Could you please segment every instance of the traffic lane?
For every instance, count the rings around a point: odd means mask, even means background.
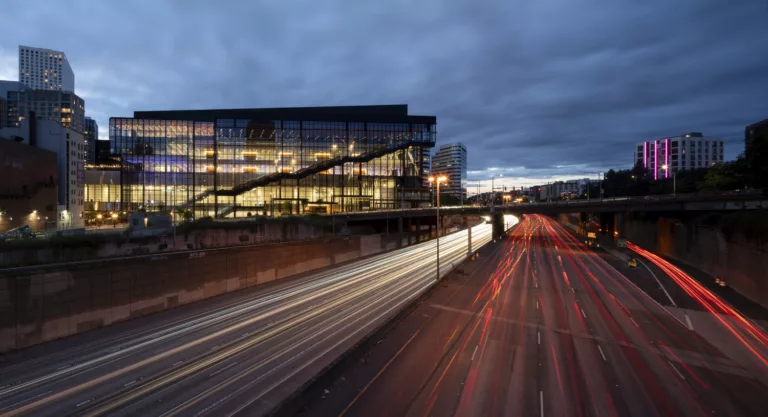
[[[450,246],[451,239],[450,238],[446,238],[446,242],[450,248]],[[86,401],[89,399],[84,400]],[[482,233],[479,234],[482,235]],[[464,246],[466,246],[465,244]]]
[[[728,359],[713,346],[666,313],[663,308],[641,294],[624,280],[616,280],[617,285],[624,284],[624,290],[617,290],[634,296],[634,301],[643,307],[629,309],[628,313],[638,325],[642,333],[650,342],[652,349],[648,351],[652,358],[667,360],[668,368],[673,371],[678,380],[686,381],[685,396],[674,395],[674,398],[685,398],[688,404],[699,404],[705,413],[709,410],[730,415],[741,415],[745,413],[753,413],[765,406],[760,388],[752,378],[744,378],[745,370],[739,369],[736,363]],[[595,258],[594,263],[600,273],[606,273],[609,269],[602,266],[600,261]],[[611,282],[612,278],[608,277],[603,282]],[[696,369],[703,365],[705,369]]]
[[[270,338],[282,335],[287,333],[292,334],[297,331],[296,325],[307,319],[310,314],[315,317],[320,317],[330,311],[331,307],[338,307],[341,314],[349,314],[348,308],[354,306],[350,294],[345,293],[337,298],[319,299],[318,309],[309,311],[305,314],[300,314],[291,318],[288,322],[280,324],[278,328],[269,330],[270,335],[258,334],[241,343],[237,344],[226,353],[217,353],[217,358],[212,363],[219,361],[233,353],[238,353],[247,348],[260,345]],[[205,357],[190,361],[186,367],[192,369],[188,371],[182,370],[174,371],[174,375],[168,376],[164,375],[149,379],[145,386],[134,386],[118,401],[131,401],[138,400],[142,395],[155,396],[160,392],[166,395],[170,395],[171,391],[162,389],[166,386],[189,377],[194,377],[194,373],[201,366],[200,362],[210,363],[211,359]],[[378,277],[368,280],[366,285],[354,290],[359,294],[353,296],[363,297],[363,303],[371,297],[378,300],[381,294],[372,291],[366,286],[377,286],[387,289],[390,278]],[[423,267],[423,263],[432,260],[424,258],[418,263],[414,263],[411,270],[405,269],[403,273],[409,273]],[[314,335],[301,334],[302,337],[317,336],[316,331]],[[398,295],[404,298],[402,292]],[[338,315],[333,319],[339,319]],[[403,286],[406,290],[410,288]],[[160,379],[158,383],[155,379]]]
[[[446,377],[441,377],[447,368],[451,368],[468,332],[473,320],[484,300],[476,300],[475,296],[485,288],[486,278],[491,275],[497,263],[506,250],[504,242],[480,251],[481,257],[467,268],[476,268],[467,276],[453,274],[438,288],[400,324],[367,354],[365,363],[377,363],[376,367],[366,368],[364,364],[354,366],[330,387],[328,393],[321,392],[323,398],[315,400],[303,414],[328,416],[337,415],[346,409],[345,415],[385,416],[418,414],[418,409],[426,409],[429,398],[435,386],[442,387]],[[421,323],[420,327],[412,326],[413,321]],[[399,328],[408,328],[407,332],[399,332]],[[363,388],[358,398],[353,397]],[[406,343],[408,348],[399,351]],[[460,385],[454,382],[451,386]]]
[[[154,343],[166,339],[170,332],[178,336],[180,330],[186,332],[196,322],[202,319],[206,320],[199,332],[205,333],[208,326],[220,324],[225,315],[234,311],[237,315],[247,313],[253,309],[255,303],[261,303],[263,308],[269,308],[270,299],[281,294],[286,294],[290,297],[300,297],[298,291],[318,285],[329,285],[329,273],[316,273],[311,276],[305,277],[299,282],[290,278],[286,283],[278,282],[265,284],[265,288],[243,290],[244,294],[240,296],[236,293],[223,296],[224,302],[212,302],[219,299],[208,300],[187,305],[151,316],[136,319],[110,326],[70,338],[39,345],[6,355],[4,367],[0,371],[0,380],[29,380],[41,375],[46,375],[61,368],[72,365],[72,358],[77,358],[78,363],[87,362],[93,358],[112,353],[118,348],[121,352],[117,355],[123,355],[133,347],[147,341]],[[374,259],[361,262],[360,266],[371,265],[379,260]],[[237,321],[239,317],[233,317],[230,321]],[[166,323],[162,323],[166,319],[171,319]]]
[[[624,342],[615,363],[610,363],[618,371],[612,375],[621,381],[620,386],[624,387],[617,397],[613,397],[612,403],[619,404],[633,415],[675,415],[696,410],[696,404],[676,406],[680,398],[690,397],[690,393],[669,377],[672,370],[665,361],[659,360],[650,349],[648,341],[643,335],[633,318],[627,312],[620,309],[602,283],[611,279],[602,268],[595,268],[593,254],[577,242],[568,242],[569,234],[557,224],[551,221],[548,225],[550,237],[554,246],[564,260],[564,279],[574,287],[574,296],[577,300],[573,309],[573,317],[581,316],[597,336],[603,340]],[[614,353],[614,344],[606,345],[600,356]],[[675,392],[675,400],[670,397],[669,392]],[[592,347],[593,357],[598,354]],[[663,384],[667,390],[660,389]]]
[[[389,294],[374,294],[358,303],[346,303],[336,306],[329,306],[334,313],[330,315],[318,315],[317,319],[297,328],[296,332],[282,332],[277,337],[243,352],[234,358],[238,361],[238,366],[224,369],[218,381],[211,381],[204,375],[196,375],[183,382],[181,387],[178,383],[173,385],[173,390],[163,395],[162,407],[137,408],[135,403],[123,411],[122,415],[136,415],[151,411],[162,412],[171,415],[193,412],[197,414],[228,414],[246,406],[245,415],[265,414],[275,405],[268,397],[272,390],[287,381],[294,380],[301,382],[302,378],[292,378],[297,372],[304,372],[307,379],[325,365],[320,359],[330,354],[332,360],[337,354],[336,349],[347,349],[345,342],[366,329],[353,324],[374,315],[397,307],[396,300],[405,300],[418,289],[414,286],[424,286],[423,280],[414,280]],[[294,386],[281,386],[277,396],[281,397],[292,392]],[[351,328],[360,330],[347,332]]]

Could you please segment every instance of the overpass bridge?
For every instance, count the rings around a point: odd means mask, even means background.
[[[622,197],[586,200],[580,200],[528,203],[512,203],[494,206],[446,206],[440,208],[441,223],[446,216],[487,216],[493,218],[494,223],[499,222],[504,214],[512,214],[518,216],[525,214],[535,214],[554,215],[566,213],[579,213],[600,215],[635,212],[722,212],[744,210],[768,210],[768,190],[745,192],[701,193],[693,194],[665,195],[638,197]],[[373,223],[383,223],[386,230],[394,229],[400,231],[404,228],[409,229],[412,225],[433,226],[437,223],[435,207],[408,209],[354,212],[324,215],[332,218],[334,223],[350,224]]]

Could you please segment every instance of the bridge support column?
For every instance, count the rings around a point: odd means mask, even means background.
[[[403,246],[402,243],[404,234],[403,233],[403,219],[402,215],[398,217],[397,222],[398,229],[397,230],[398,239],[398,243],[397,247],[400,248]]]
[[[503,214],[500,212],[492,213],[492,233],[493,239],[501,239],[503,236],[505,231],[504,228],[504,223]]]
[[[467,216],[463,216],[462,219],[463,225],[466,227],[468,235],[467,252],[467,257],[471,257],[473,251],[472,250],[472,231]]]
[[[421,238],[421,226],[419,218],[415,218],[415,229],[416,229],[414,238],[415,242],[413,243],[419,243]]]

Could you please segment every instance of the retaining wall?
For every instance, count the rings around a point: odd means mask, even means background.
[[[406,235],[389,234],[307,240],[287,243],[221,249],[189,251],[68,264],[21,268],[0,269],[0,352],[16,349],[86,331],[121,321],[291,276],[389,250],[408,244],[411,240]]]

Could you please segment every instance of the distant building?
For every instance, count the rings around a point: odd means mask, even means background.
[[[706,168],[724,161],[724,144],[721,138],[704,137],[700,132],[692,132],[676,137],[664,138],[640,143],[635,146],[634,155],[634,164],[639,164],[650,171],[655,179],[670,178],[673,172],[691,169]]]
[[[66,127],[55,121],[38,119],[37,117],[31,117],[20,122],[18,127],[0,129],[0,136],[13,139],[18,142],[34,147],[51,151],[57,154],[58,200],[58,209],[57,228],[74,228],[83,226],[84,175],[85,141],[82,134]]]
[[[768,118],[759,122],[753,124],[746,127],[745,132],[745,153],[749,153],[752,146],[756,143],[768,143]]]
[[[97,164],[97,150],[98,130],[98,125],[95,120],[89,117],[84,117],[84,132],[83,130],[86,146],[86,163],[91,164]]]
[[[28,88],[34,90],[43,90],[64,91],[74,93],[75,89],[75,78],[74,73],[64,52],[41,48],[36,48],[25,46],[19,46],[19,62],[18,66],[19,74],[19,81]]]
[[[0,81],[0,96],[4,98],[7,109],[2,127],[18,127],[21,121],[28,117],[30,111],[35,112],[37,118],[56,121],[63,126],[82,133],[85,127],[85,104],[83,99],[71,92],[39,90],[32,90],[17,82],[7,81]]]
[[[0,138],[0,233],[26,224],[35,231],[44,230],[48,224],[53,227],[56,223],[58,202],[57,191],[57,156],[54,152],[26,145],[18,141]]]
[[[95,164],[110,164],[117,162],[113,160],[110,148],[110,140],[96,140],[95,144],[96,152]]]
[[[459,142],[442,145],[436,152],[432,159],[432,175],[443,175],[447,176],[447,183],[441,186],[441,193],[462,198],[466,198],[467,174],[467,151],[465,145]]]

